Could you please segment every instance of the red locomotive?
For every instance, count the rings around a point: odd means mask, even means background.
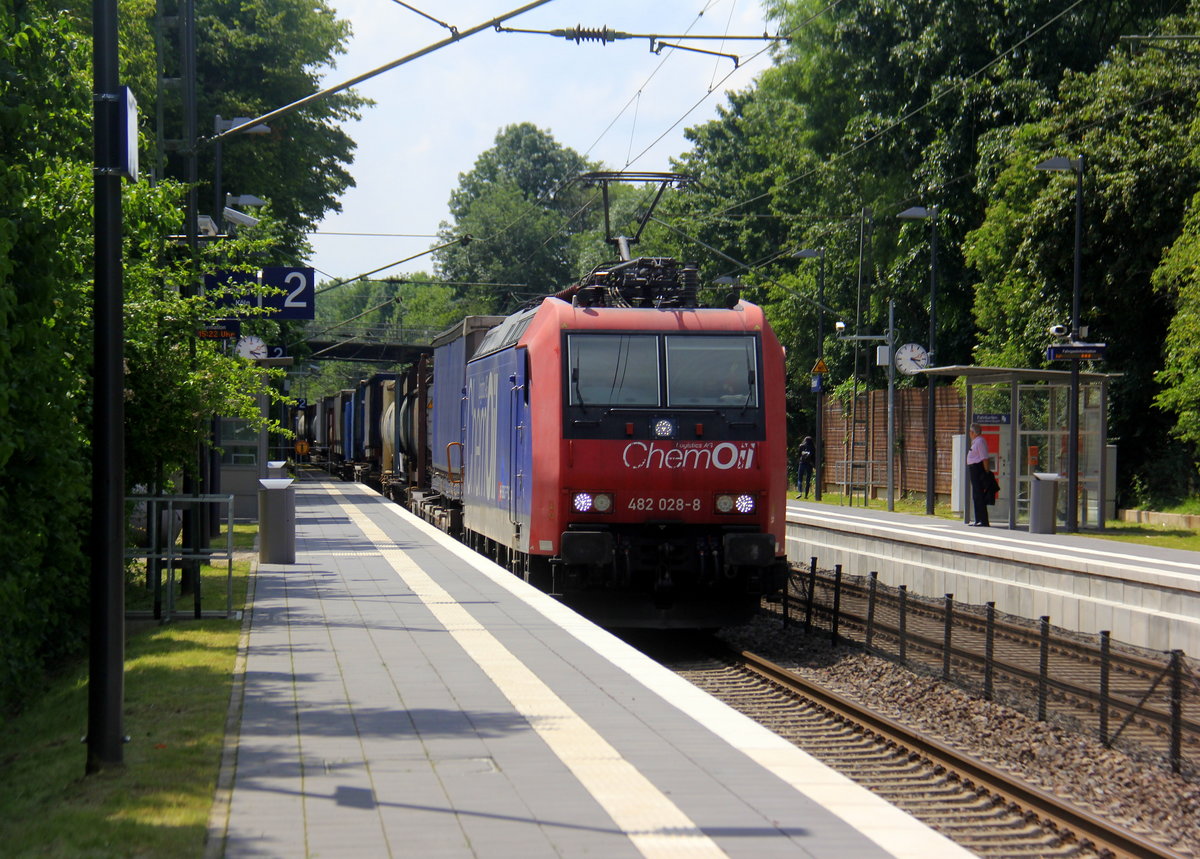
[[[784,354],[760,307],[734,299],[719,307],[700,307],[698,269],[663,257],[628,258],[629,238],[613,240],[624,259],[596,269],[579,284],[508,317],[469,317],[434,340],[432,363],[425,358],[400,381],[384,380],[381,481],[388,494],[593,619],[608,626],[717,627],[743,621],[782,583],[787,570],[784,543],[786,488]]]

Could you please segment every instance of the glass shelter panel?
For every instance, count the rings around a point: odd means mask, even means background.
[[[226,418],[221,421],[221,463],[227,465],[235,465],[254,466],[258,464],[259,431],[244,420]]]
[[[1068,384],[1024,384],[1019,386],[1018,518],[1027,522],[1030,483],[1034,472],[1058,474],[1066,479],[1068,460],[1068,412],[1070,389]],[[1100,383],[1080,383],[1080,396],[1078,444],[1079,521],[1081,526],[1093,526],[1101,523],[1100,474],[1103,463],[1102,449],[1105,442],[1102,390]],[[1060,525],[1066,525],[1067,485],[1064,479],[1057,492],[1057,518]]]

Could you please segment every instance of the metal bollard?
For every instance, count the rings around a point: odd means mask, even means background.
[[[790,565],[789,565],[785,574],[784,583],[781,599],[782,621],[782,626],[785,630],[789,625],[790,617],[790,602],[789,597],[792,577]]]
[[[259,527],[260,563],[283,564],[293,564],[296,558],[295,521],[295,487],[291,478],[259,479],[258,501]]]
[[[1182,766],[1182,707],[1183,695],[1182,666],[1184,650],[1176,649],[1171,651],[1170,662],[1171,687],[1170,692],[1170,758],[1172,771],[1177,774],[1181,772]]]

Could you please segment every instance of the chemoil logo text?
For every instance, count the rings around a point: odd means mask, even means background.
[[[756,447],[754,443],[739,443],[725,442],[714,444],[709,443],[688,445],[662,445],[656,442],[631,441],[625,447],[622,454],[622,462],[628,469],[665,470],[748,470],[752,468]]]

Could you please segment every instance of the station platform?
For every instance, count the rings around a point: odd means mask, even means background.
[[[259,566],[253,578],[217,803],[209,824],[208,856],[535,857],[545,856],[942,857],[971,855],[932,830],[838,774],[364,486],[305,471],[297,484],[297,563]]]
[[[823,570],[841,564],[845,573],[860,576],[876,570],[882,583],[892,586],[906,585],[911,593],[938,599],[950,592],[958,602],[980,605],[993,600],[998,610],[1029,619],[1049,616],[1053,625],[1089,635],[1108,629],[1117,641],[1159,651],[1180,649],[1191,655],[1200,654],[1200,552],[1167,549],[1070,533],[1038,534],[997,524],[987,528],[969,527],[962,521],[885,511],[879,507],[851,507],[792,500],[787,507],[787,554],[792,563],[806,569],[814,556]]]

